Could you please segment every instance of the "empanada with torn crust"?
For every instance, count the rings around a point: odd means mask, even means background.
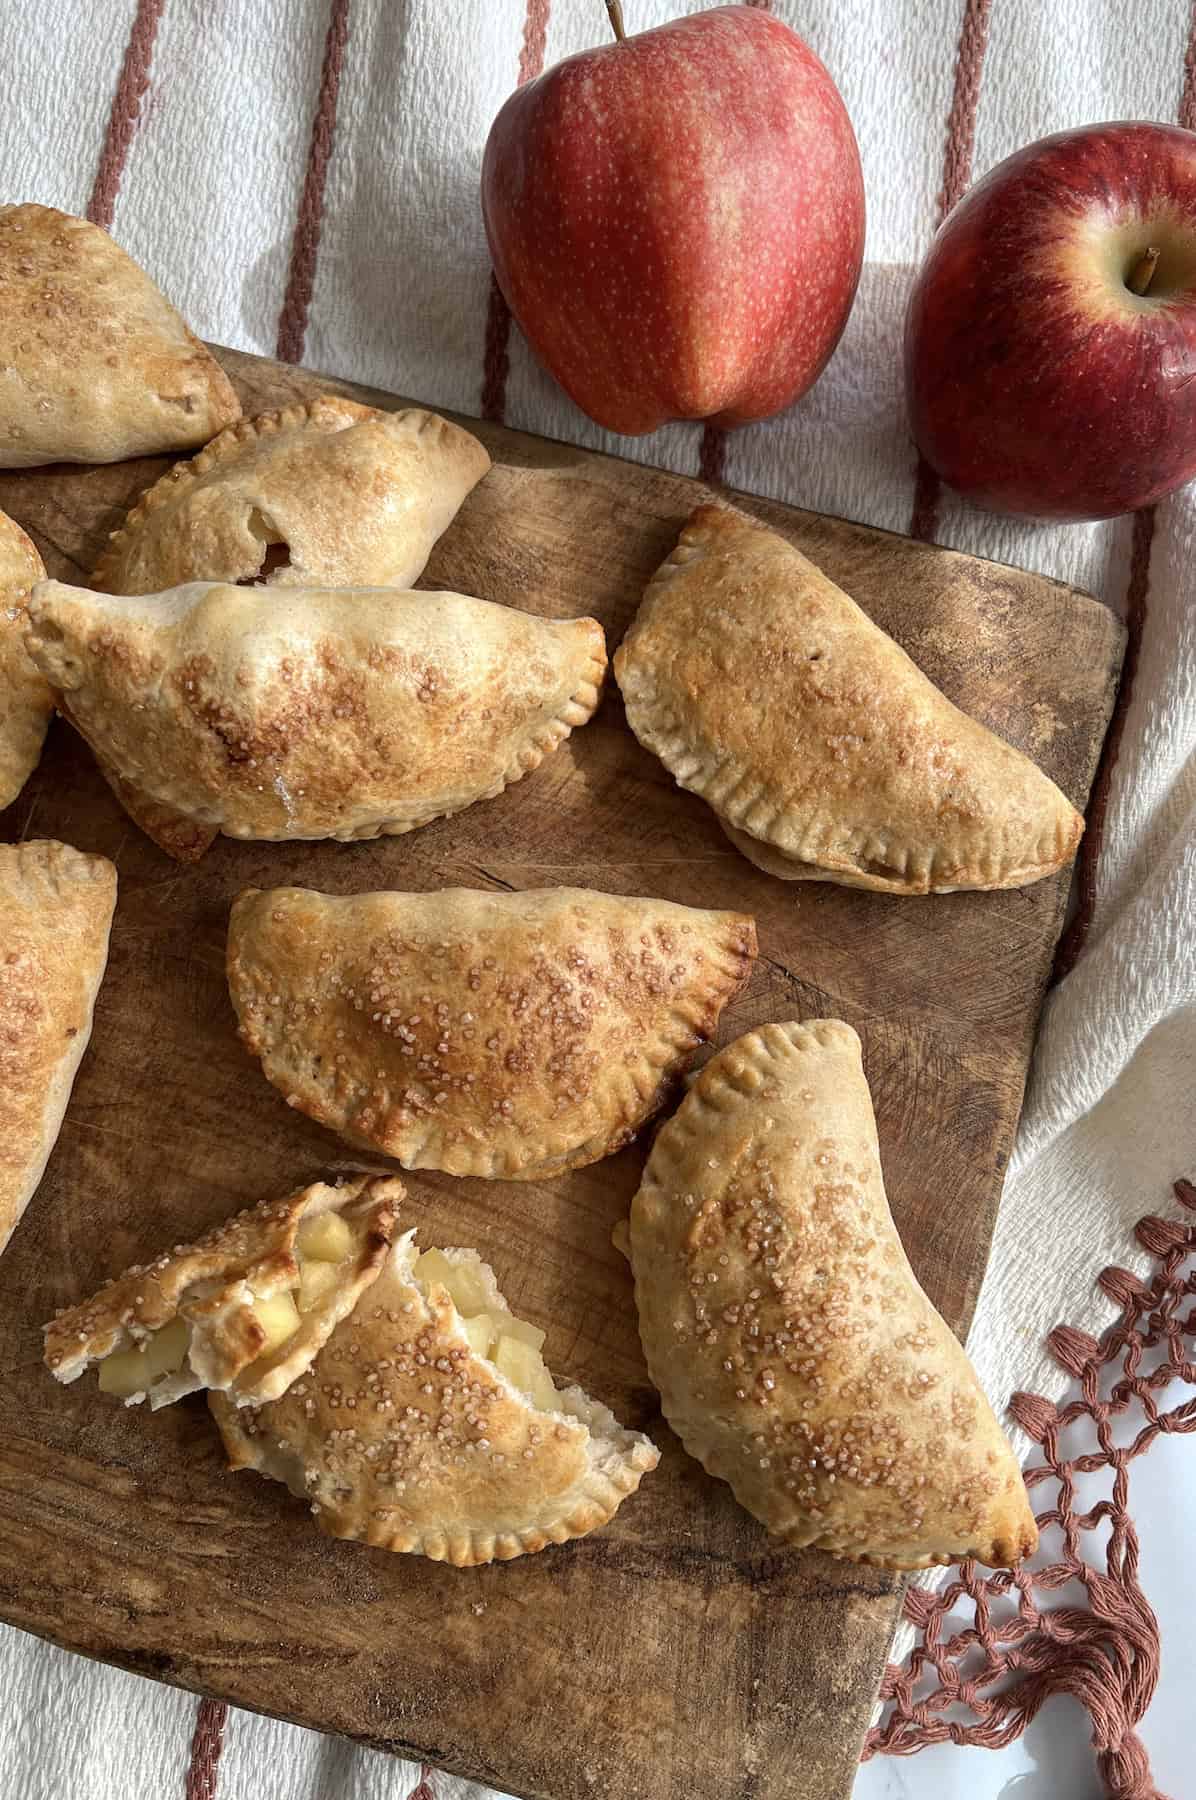
[[[563,887],[508,894],[455,888],[431,893],[381,892],[339,898],[299,888],[245,891],[233,905],[228,940],[228,979],[243,1041],[290,1104],[353,1142],[380,1150],[410,1169],[439,1169],[460,1175],[532,1180],[590,1163],[623,1146],[654,1111],[747,977],[756,946],[754,923],[746,916]]]
[[[991,1566],[1012,1566],[1035,1549],[1038,1535],[1020,1471],[961,1346],[918,1285],[893,1224],[883,1184],[875,1123],[857,1035],[840,1021],[769,1024],[741,1037],[708,1062],[657,1137],[631,1215],[631,1253],[643,1348],[666,1418],[691,1455],[730,1485],[740,1503],[784,1542],[886,1567],[912,1569],[972,1556]]]
[[[45,1329],[45,1362],[59,1381],[69,1384],[98,1362],[100,1390],[133,1405],[147,1398],[154,1409],[204,1387],[228,1394],[234,1407],[278,1398],[307,1370],[323,1344],[378,1276],[393,1237],[403,1186],[396,1178],[360,1178],[339,1186],[317,1183],[239,1214],[189,1246],[177,1245],[148,1265],[131,1268],[88,1300],[61,1312]]]
[[[0,1248],[2,1252],[38,1186],[60,1131],[78,1068],[91,1035],[94,1006],[107,963],[110,928],[116,902],[117,876],[112,862],[52,840],[30,840],[0,847]]]
[[[1024,755],[953,705],[847,595],[777,533],[729,509],[703,505],[692,514],[675,549],[654,577],[614,663],[629,722],[639,740],[661,758],[679,784],[707,799],[736,847],[770,874],[909,895],[1023,886],[1052,873],[1072,860],[1084,822],[1055,784]]]
[[[660,1458],[649,1438],[621,1427],[608,1409],[575,1386],[557,1390],[538,1353],[545,1334],[510,1315],[489,1267],[471,1250],[416,1252],[410,1234],[398,1243],[373,1288],[323,1347],[309,1374],[273,1405],[238,1409],[217,1393],[208,1399],[234,1469],[254,1468],[309,1502],[318,1527],[327,1535],[468,1567],[519,1556],[577,1538],[605,1524]]]
[[[37,764],[54,707],[52,691],[28,655],[24,641],[26,604],[33,585],[45,578],[45,570],[36,549],[21,527],[0,511],[0,811],[12,803]]]
[[[137,823],[169,853],[190,861],[220,832],[239,839],[356,839],[401,834],[498,794],[534,768],[595,711],[605,668],[604,632],[594,620],[551,621],[482,600],[445,592],[279,589],[267,596],[248,587],[196,583],[156,596],[115,597],[44,581],[29,600],[28,651]]]
[[[414,408],[388,413],[329,394],[231,425],[191,460],[177,464],[144,494],[112,537],[93,574],[93,587],[117,594],[153,594],[198,580],[302,587],[411,587],[422,573],[432,548],[491,464],[486,450],[470,433],[433,413]]]
[[[44,205],[0,205],[0,467],[20,468],[56,462],[99,463],[198,447],[241,415],[240,404],[228,377],[143,270],[99,226]]]

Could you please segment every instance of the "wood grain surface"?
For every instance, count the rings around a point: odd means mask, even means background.
[[[894,1214],[920,1279],[955,1329],[965,1330],[979,1287],[1067,887],[1066,876],[1020,891],[907,900],[770,879],[733,852],[708,807],[680,789],[629,733],[613,682],[597,717],[533,775],[496,800],[404,838],[351,846],[218,844],[195,869],[175,867],[128,822],[70,729],[56,724],[40,771],[0,823],[0,838],[54,836],[117,861],[121,893],[93,1039],[50,1170],[0,1266],[0,1617],[77,1651],[548,1800],[834,1800],[847,1795],[901,1592],[897,1578],[815,1555],[781,1551],[671,1439],[644,1374],[627,1269],[609,1239],[638,1182],[643,1145],[545,1186],[409,1176],[409,1216],[424,1242],[478,1245],[517,1311],[547,1329],[546,1359],[663,1445],[663,1462],[608,1529],[563,1549],[468,1573],[324,1540],[285,1491],[250,1474],[228,1476],[202,1399],[151,1416],[97,1395],[93,1377],[60,1390],[40,1365],[41,1323],[125,1265],[352,1158],[339,1141],[286,1107],[237,1043],[222,969],[227,908],[240,887],[295,882],[335,891],[575,884],[754,913],[762,950],[753,981],[723,1019],[721,1042],[762,1021],[837,1014],[861,1032]],[[1083,806],[1110,710],[1123,635],[1106,609],[1063,585],[843,522],[735,497],[791,537],[898,639],[951,698],[1030,753]],[[450,587],[552,616],[597,615],[613,649],[702,488],[692,481],[471,421],[497,463],[438,547],[422,585]],[[84,582],[108,531],[165,461],[0,475],[0,504],[33,535],[53,577]],[[329,389],[392,406],[394,399],[241,355],[220,353],[250,413]]]

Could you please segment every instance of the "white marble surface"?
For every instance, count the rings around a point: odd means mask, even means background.
[[[1193,1436],[1170,1435],[1158,1438],[1147,1454],[1130,1465],[1131,1512],[1141,1539],[1141,1584],[1159,1619],[1162,1643],[1161,1677],[1154,1699],[1140,1727],[1158,1790],[1173,1800],[1186,1800],[1196,1791],[1191,1699],[1196,1687],[1196,1564],[1189,1522],[1196,1511],[1196,1443]],[[1097,1773],[1088,1717],[1078,1703],[1064,1696],[1048,1703],[1022,1738],[1002,1751],[942,1744],[910,1758],[878,1757],[862,1767],[853,1791],[853,1800],[1101,1800],[1103,1790]],[[1110,1477],[1099,1475],[1080,1479],[1079,1494],[1087,1506],[1109,1493]],[[1166,1400],[1170,1407],[1192,1397],[1191,1391],[1176,1384]],[[1035,1504],[1040,1511],[1053,1499],[1053,1486],[1036,1489]],[[1125,1441],[1125,1427],[1118,1427],[1118,1441]]]

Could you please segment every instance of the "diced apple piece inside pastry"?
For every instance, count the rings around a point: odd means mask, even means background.
[[[72,1382],[92,1363],[99,1363],[99,1389],[132,1403],[147,1397],[155,1408],[203,1387],[226,1392],[237,1405],[278,1397],[309,1367],[324,1342],[378,1275],[392,1238],[403,1185],[395,1179],[362,1178],[338,1187],[319,1183],[242,1213],[189,1246],[177,1246],[149,1265],[134,1267],[82,1303],[60,1313],[44,1332],[46,1364],[60,1381]]]
[[[902,1248],[886,1199],[874,1116],[855,1031],[836,1020],[766,1025],[739,1038],[708,1062],[655,1142],[631,1213],[631,1251],[641,1338],[665,1416],[691,1455],[729,1484],[740,1503],[784,1542],[890,1568],[911,1569],[973,1557],[992,1566],[1013,1566],[1037,1546],[1037,1530],[1019,1467],[962,1347],[920,1287]]]
[[[350,1254],[353,1244],[353,1234],[350,1226],[338,1212],[326,1212],[305,1218],[300,1225],[297,1235],[297,1247],[302,1256],[309,1259],[332,1263],[343,1261]]]
[[[272,590],[296,584],[322,588],[414,587],[433,547],[491,461],[472,434],[433,413],[410,407],[390,414],[329,393],[236,423],[188,462],[178,463],[139,499],[97,563],[91,586],[115,594],[157,593],[192,581],[255,582]],[[266,550],[273,545],[285,546],[276,561]]]
[[[691,515],[673,552],[653,578],[613,664],[631,728],[682,785],[709,801],[735,847],[770,874],[909,895],[1022,886],[1049,875],[1073,859],[1084,821],[1059,788],[1024,754],[954,706],[899,646],[817,567],[775,531],[725,507],[703,505]]]
[[[748,916],[565,887],[504,894],[455,888],[431,893],[379,892],[344,897],[288,888],[244,891],[231,909],[227,977],[243,1040],[289,1103],[358,1144],[389,1154],[407,1167],[502,1179],[538,1180],[596,1160],[622,1147],[659,1107],[746,979],[756,950],[755,924]],[[461,1296],[461,1312],[481,1310],[481,1300]]]
[[[544,1333],[512,1316],[489,1268],[473,1250],[416,1252],[410,1233],[396,1244],[374,1286],[323,1345],[308,1374],[276,1401],[237,1408],[231,1396],[215,1391],[208,1398],[234,1469],[252,1468],[283,1483],[309,1503],[319,1528],[328,1535],[468,1566],[517,1556],[580,1536],[606,1523],[659,1457],[647,1437],[621,1427],[606,1407],[576,1387],[555,1388],[539,1352]]]
[[[151,595],[115,596],[42,580],[28,598],[24,646],[62,712],[88,741],[106,778],[136,823],[179,861],[201,856],[214,834],[254,840],[365,839],[403,834],[496,796],[537,768],[596,709],[606,666],[604,631],[594,619],[552,620],[467,595],[382,588],[274,587],[269,594],[241,585],[194,582]]]

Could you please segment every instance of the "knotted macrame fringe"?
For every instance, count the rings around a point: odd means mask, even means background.
[[[956,1577],[938,1593],[911,1586],[903,1610],[921,1636],[904,1665],[888,1664],[879,1693],[888,1710],[865,1740],[864,1760],[877,1753],[909,1755],[942,1740],[998,1749],[1020,1736],[1048,1698],[1069,1693],[1089,1711],[1099,1772],[1110,1800],[1167,1800],[1153,1784],[1148,1757],[1135,1729],[1152,1698],[1159,1672],[1159,1625],[1138,1581],[1139,1543],[1129,1512],[1129,1465],[1162,1434],[1196,1431],[1196,1398],[1161,1412],[1154,1397],[1177,1378],[1196,1388],[1190,1346],[1196,1335],[1196,1307],[1180,1310],[1196,1292],[1196,1224],[1147,1216],[1135,1227],[1137,1240],[1159,1265],[1149,1283],[1121,1268],[1105,1269],[1098,1284],[1122,1314],[1100,1341],[1069,1325],[1058,1326],[1047,1339],[1052,1355],[1080,1386],[1080,1397],[1061,1407],[1038,1395],[1015,1393],[1009,1410],[1043,1453],[1025,1472],[1028,1489],[1053,1481],[1058,1489],[1055,1506],[1037,1515],[1040,1528],[1061,1538],[1062,1556],[1043,1570],[982,1573],[974,1560],[961,1563]],[[1113,1474],[1111,1498],[1077,1512],[1075,1476],[1107,1469]],[[1062,1453],[1061,1437],[1078,1419],[1090,1422],[1098,1448],[1069,1458]],[[1110,1527],[1103,1572],[1085,1559],[1080,1536],[1106,1523]],[[1087,1606],[1040,1607],[1037,1599],[1073,1581],[1083,1585]],[[1128,1446],[1114,1443],[1113,1420],[1139,1407],[1143,1422]],[[963,1597],[973,1608],[974,1624],[944,1637],[948,1615]],[[1196,1215],[1196,1185],[1180,1180],[1174,1190],[1181,1207]],[[1120,1368],[1106,1401],[1101,1398],[1102,1374]],[[916,1694],[920,1684],[933,1680],[938,1686]]]

